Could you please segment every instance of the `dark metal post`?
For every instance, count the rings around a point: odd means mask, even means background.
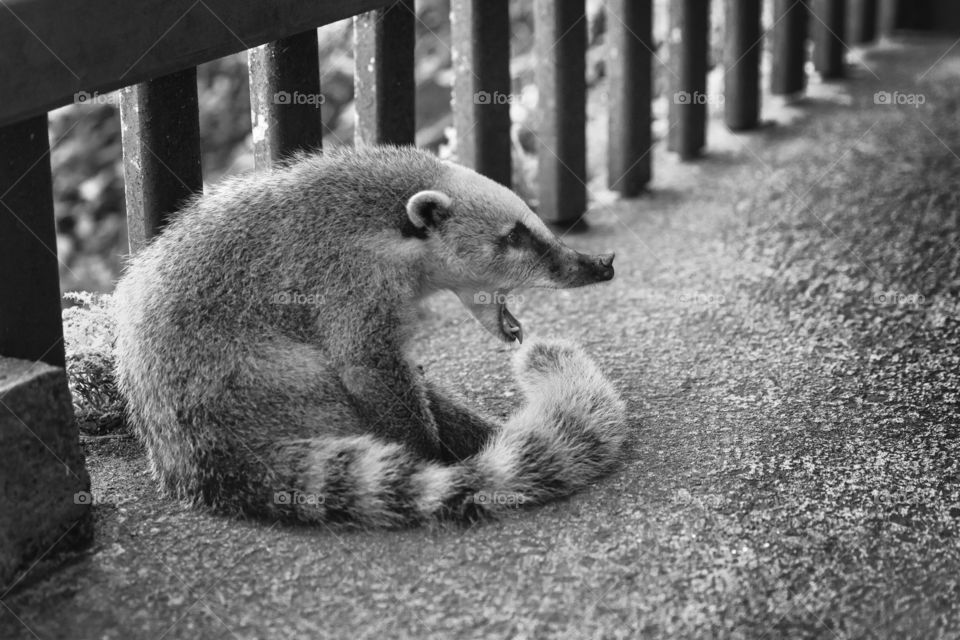
[[[16,124],[0,127],[0,149],[4,150],[0,164],[0,260],[2,264],[0,282],[0,355],[34,361],[42,361],[57,367],[65,367],[57,252],[47,120],[45,114]]]
[[[121,92],[121,114],[126,203],[130,252],[134,254],[143,248],[162,228],[168,218],[196,193],[203,192],[196,76],[195,66],[185,70],[125,88]]]
[[[355,99],[357,115],[356,140],[358,144],[385,144],[414,145],[416,132],[415,109],[414,50],[415,42],[415,10],[413,0],[398,0],[387,8],[375,10],[355,17]]]
[[[539,164],[539,215],[555,225],[570,226],[580,220],[586,208],[586,100],[585,57],[587,38],[584,0],[535,0],[535,49],[538,61],[536,81],[539,92],[538,154]]]
[[[653,91],[652,52],[655,47],[652,35],[652,18],[653,4],[651,0],[609,0],[606,4],[606,24],[609,52],[607,57],[609,120],[608,186],[625,197],[634,197],[641,193],[651,179],[652,118],[651,105]]]
[[[249,50],[251,116],[256,168],[267,169],[278,160],[301,150],[320,150],[323,136],[321,110],[324,98],[321,93],[317,33],[315,29],[311,30]]]
[[[806,41],[808,30],[808,8],[803,0],[774,0],[773,57],[773,65],[771,79],[771,93],[778,95],[789,95],[799,93],[806,88],[806,73],[804,68],[806,60]]]
[[[726,125],[732,130],[741,130],[754,128],[758,125],[760,114],[760,61],[762,49],[761,20],[762,0],[725,0],[725,16],[726,22],[724,55],[726,59],[724,73],[725,82],[724,97],[724,112]]]
[[[845,0],[814,0],[813,11],[814,66],[824,79],[832,79],[841,78],[845,75],[844,62],[846,47],[843,39],[845,32],[846,9]]]
[[[510,126],[511,81],[510,70],[510,21],[508,0],[451,0],[452,50],[454,77],[454,90],[453,113],[457,134],[457,155],[460,162],[508,187],[512,185],[512,172]]]
[[[668,109],[670,126],[668,137],[668,149],[677,152],[683,160],[698,157],[706,141],[707,106],[708,100],[706,81],[709,40],[709,3],[702,0],[678,0],[670,5],[670,21],[669,58],[671,86]]]

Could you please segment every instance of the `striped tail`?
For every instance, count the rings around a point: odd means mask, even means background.
[[[579,347],[562,341],[532,343],[519,350],[514,362],[517,379],[526,397],[526,403],[478,454],[451,466],[416,458],[400,444],[384,442],[369,436],[320,438],[289,443],[276,451],[280,462],[302,470],[291,488],[274,494],[274,510],[301,520],[319,522],[348,522],[363,526],[388,527],[410,526],[437,519],[471,520],[529,504],[537,504],[575,492],[614,470],[625,458],[628,438],[624,402],[593,362]]]

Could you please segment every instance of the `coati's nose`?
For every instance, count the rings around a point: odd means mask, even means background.
[[[614,276],[613,262],[615,257],[615,253],[611,253],[591,257],[592,265],[592,274],[597,282],[610,281]]]

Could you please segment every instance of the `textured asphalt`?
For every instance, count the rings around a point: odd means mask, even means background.
[[[617,251],[618,278],[606,285],[576,291],[530,293],[512,309],[531,336],[572,338],[584,344],[625,393],[637,436],[637,451],[627,468],[568,500],[465,529],[444,526],[397,532],[361,532],[243,522],[198,512],[155,495],[140,449],[127,438],[95,439],[86,443],[94,486],[97,541],[90,551],[70,557],[55,571],[44,562],[0,606],[0,637],[139,638],[442,638],[797,637],[960,638],[960,395],[960,189],[960,48],[936,62],[953,42],[931,40],[878,48],[842,84],[812,84],[806,101],[766,110],[774,125],[736,136],[712,121],[709,156],[683,166],[658,148],[652,193],[638,200],[597,205],[590,214],[591,232],[567,238],[579,250]],[[427,372],[495,416],[510,412],[518,397],[508,371],[509,347],[492,343],[451,297],[435,299],[424,319],[422,360]],[[875,91],[925,96],[921,106],[874,104]]]

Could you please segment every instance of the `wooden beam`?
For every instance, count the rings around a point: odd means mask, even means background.
[[[270,42],[392,3],[388,0],[328,0],[305,2],[266,0],[150,0],[93,0],[82,2],[64,2],[60,0],[5,0],[0,27],[0,60],[17,62],[5,65],[0,80],[0,125],[11,123],[71,102],[75,93],[114,90]]]
[[[608,0],[606,7],[608,91],[609,118],[608,123],[608,187],[619,192],[624,197],[635,197],[642,192],[652,177],[652,109],[653,85],[652,62],[655,45],[652,35],[653,5],[652,0]]]
[[[196,67],[126,88],[121,93],[121,118],[128,234],[131,255],[137,253],[161,230],[171,214],[179,209],[187,199],[202,191],[201,155],[200,150]]]
[[[792,95],[803,91],[806,86],[806,44],[809,17],[807,5],[803,0],[774,0],[773,5],[774,9],[773,46],[773,66],[771,76],[771,93],[778,95]]]
[[[726,22],[724,54],[724,115],[726,125],[732,130],[743,130],[755,128],[759,124],[761,95],[760,78],[760,64],[763,45],[761,27],[762,0],[725,0],[725,18]]]
[[[709,41],[709,3],[699,0],[678,0],[670,5],[669,61],[671,90],[669,94],[668,111],[670,126],[668,137],[668,148],[678,153],[681,159],[686,160],[699,156],[706,141],[707,107],[709,100],[706,82]]]
[[[3,152],[0,162],[0,271],[3,275],[0,279],[0,355],[32,361],[42,361],[57,367],[65,367],[65,358],[61,320],[61,303],[47,123],[47,116],[43,115],[12,125],[0,127],[0,148]]]
[[[322,146],[323,133],[321,111],[323,96],[321,92],[318,43],[316,28],[250,50],[248,55],[249,65],[251,112],[255,165],[258,170],[268,169],[281,159],[301,150],[319,150]]]
[[[354,17],[355,39],[355,99],[357,118],[355,139],[358,144],[381,144],[414,145],[416,132],[414,59],[416,14],[413,0],[397,0],[388,7]]]
[[[586,102],[585,57],[587,38],[584,0],[534,0],[535,27],[536,83],[539,93],[537,139],[539,170],[539,215],[546,221],[562,227],[572,226],[579,222],[586,209]]]
[[[814,51],[813,55],[815,68],[824,79],[836,79],[844,77],[845,73],[844,63],[846,48],[843,38],[845,33],[846,9],[845,0],[813,0],[813,19],[811,23],[813,28]]]
[[[451,0],[452,52],[454,76],[453,113],[457,136],[457,157],[459,162],[508,187],[512,186],[512,169],[510,127],[511,82],[510,69],[510,21],[508,0]]]

